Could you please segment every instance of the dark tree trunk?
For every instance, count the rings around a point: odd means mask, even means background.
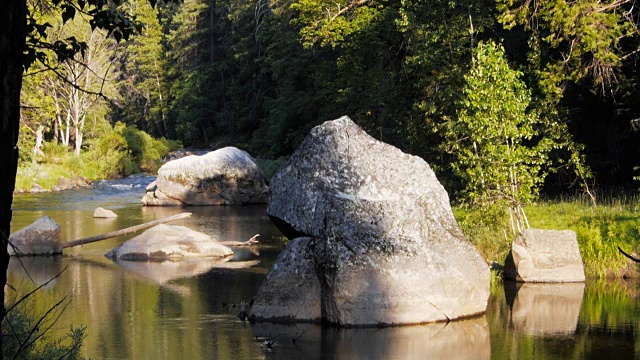
[[[23,65],[23,51],[25,46],[26,10],[26,0],[1,0],[0,5],[0,240],[0,285],[2,289],[2,300],[3,304],[0,308],[0,320],[4,319],[6,310],[4,306],[5,288],[9,258],[7,250],[7,243],[12,215],[11,211],[18,160],[18,151],[17,144],[20,115],[20,95],[22,83]],[[0,338],[0,347],[2,346]]]

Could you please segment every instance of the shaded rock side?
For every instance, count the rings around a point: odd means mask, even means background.
[[[281,252],[258,292],[251,311],[252,318],[256,320],[268,320],[277,322],[304,321],[319,322],[321,318],[321,301],[320,284],[316,275],[314,261],[308,248],[313,240],[309,238],[297,238],[290,242],[285,250]]]
[[[143,233],[129,240],[105,254],[107,258],[134,261],[152,261],[181,260],[187,258],[223,258],[233,256],[233,251],[229,248],[212,239],[209,235],[195,231],[185,227],[162,224],[147,230]]]
[[[10,235],[9,240],[8,251],[11,256],[60,254],[62,253],[61,230],[60,226],[52,219],[48,216],[44,216],[28,226]]]
[[[576,234],[570,230],[551,230],[527,229],[515,239],[505,262],[504,276],[508,279],[524,282],[585,282],[584,268],[577,240]]]
[[[305,235],[318,239],[309,254],[314,260],[321,291],[322,320],[340,325],[410,324],[449,320],[484,313],[489,295],[490,274],[487,265],[478,252],[463,236],[453,215],[446,192],[427,163],[419,157],[409,155],[390,145],[378,141],[368,135],[346,116],[315,127],[272,180],[268,214],[287,237]]]
[[[233,147],[227,147],[199,156],[193,155],[168,162],[159,169],[156,181],[148,186],[141,203],[150,206],[185,205],[221,205],[267,203],[269,189],[266,184],[266,179],[252,157],[246,152]]]
[[[118,216],[113,211],[99,207],[94,210],[93,218],[117,218]]]

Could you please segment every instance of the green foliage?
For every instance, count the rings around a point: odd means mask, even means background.
[[[281,157],[274,160],[265,159],[257,158],[255,159],[257,164],[260,168],[267,179],[270,181],[275,174],[284,164],[287,161],[288,157]]]
[[[62,310],[57,309],[62,303],[56,304],[43,314],[36,314],[33,307],[29,307],[30,300],[29,297],[17,304],[17,308],[12,306],[19,298],[12,298],[6,306],[9,310],[0,327],[2,339],[2,359],[35,359],[39,360],[60,359],[84,359],[81,355],[81,348],[85,335],[86,327],[75,327],[71,326],[67,334],[58,338],[52,338],[48,332],[56,325],[58,315]]]
[[[637,265],[618,252],[618,245],[627,252],[640,253],[640,217],[638,213],[640,206],[637,198],[614,198],[603,201],[595,207],[588,200],[575,198],[533,203],[525,207],[531,227],[551,230],[566,229],[573,230],[576,234],[585,269],[585,274],[589,279],[612,277],[628,277],[635,278],[639,276]],[[459,205],[454,208],[454,213],[463,232],[478,249],[485,259],[503,264],[511,245],[512,237],[507,232],[509,225],[509,215],[499,211],[488,211],[482,208]]]
[[[35,138],[32,133],[30,128],[26,126],[21,126],[19,134],[18,142],[19,154],[19,162],[25,163],[26,162],[31,162],[33,157],[33,148],[35,144]]]
[[[519,25],[531,32],[536,45],[532,47],[532,51],[543,51],[551,54],[559,53],[555,60],[551,55],[543,60],[546,64],[538,70],[540,74],[541,87],[546,89],[546,93],[561,95],[564,81],[578,81],[587,76],[591,77],[603,90],[612,86],[616,76],[615,72],[620,66],[625,55],[619,46],[620,42],[637,34],[637,29],[630,11],[624,7],[624,2],[603,2],[590,0],[577,2],[571,2],[564,0],[545,0],[529,1],[497,0],[497,7],[499,14],[498,20],[507,30]],[[544,43],[545,49],[540,48]]]
[[[536,127],[539,122],[535,113],[529,112],[530,92],[520,78],[522,74],[509,68],[502,46],[489,41],[478,45],[469,74],[465,76],[466,84],[457,119],[452,119],[445,124],[444,130],[445,146],[455,160],[451,165],[464,184],[464,195],[466,200],[475,205],[485,207],[496,203],[510,208],[518,219],[521,205],[536,198],[538,187],[544,179],[545,166],[549,165],[548,154],[554,144],[548,139],[540,139]]]
[[[166,140],[165,138],[155,139],[146,133],[131,126],[126,126],[121,123],[116,123],[115,127],[106,129],[98,138],[89,139],[86,143],[86,149],[78,157],[66,146],[52,142],[45,142],[42,148],[44,156],[39,161],[32,163],[21,162],[18,172],[16,186],[16,191],[29,191],[33,184],[37,184],[50,191],[61,177],[68,179],[85,178],[90,180],[114,178],[128,175],[142,171],[156,172],[160,164],[160,160],[170,152],[182,148],[181,142]]]

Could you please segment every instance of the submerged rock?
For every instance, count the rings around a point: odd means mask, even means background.
[[[266,203],[268,198],[268,189],[264,175],[250,155],[246,152],[233,147],[227,147],[199,156],[189,156],[168,162],[159,169],[157,180],[147,187],[147,192],[143,198],[142,203],[149,206],[184,205],[220,205],[243,204]]]
[[[427,163],[419,157],[409,155],[392,146],[373,139],[347,117],[316,126],[288,161],[272,179],[268,214],[288,238],[306,236],[310,238],[291,242],[276,263],[258,293],[252,315],[258,320],[276,320],[289,312],[280,292],[291,292],[294,287],[302,294],[317,294],[315,287],[320,286],[320,298],[306,303],[315,306],[320,302],[321,320],[339,325],[360,326],[387,324],[408,324],[444,321],[484,313],[489,295],[490,274],[487,265],[478,252],[462,234],[451,210],[448,195]],[[310,314],[306,316],[290,316],[296,320],[317,321],[317,310],[302,306],[297,314]],[[303,278],[288,275],[297,271]],[[296,254],[294,262],[288,254]]]
[[[505,261],[504,276],[508,279],[525,282],[585,282],[584,268],[577,240],[576,234],[570,230],[551,230],[527,229],[512,242],[512,248]]]
[[[62,254],[61,230],[60,227],[54,220],[47,216],[44,216],[30,225],[10,235],[9,240],[8,251],[11,256],[34,255],[39,255]]]
[[[144,233],[129,240],[105,254],[107,258],[134,261],[155,261],[178,260],[189,258],[225,258],[233,255],[233,251],[229,248],[212,239],[209,235],[195,231],[185,227],[171,225],[161,224],[145,231]]]
[[[94,210],[93,218],[116,218],[119,216],[110,210],[102,208],[103,207],[99,207]]]

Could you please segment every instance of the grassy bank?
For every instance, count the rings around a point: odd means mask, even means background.
[[[30,154],[31,146],[24,144],[21,148],[21,154],[16,181],[15,192],[28,192],[33,190],[36,184],[46,191],[51,190],[62,178],[70,180],[74,183],[90,180],[116,178],[143,171],[150,172],[155,172],[160,164],[160,160],[170,152],[182,147],[180,143],[163,139],[155,139],[146,133],[133,127],[118,123],[114,127],[106,130],[98,137],[86,141],[81,150],[80,155],[76,155],[69,147],[53,142],[44,143],[41,154],[37,155]]]
[[[576,233],[585,268],[586,276],[590,278],[621,277],[639,277],[638,266],[619,253],[618,246],[628,252],[637,253],[640,248],[640,199],[633,197],[603,200],[595,207],[585,200],[575,199],[564,199],[556,201],[540,201],[525,208],[531,227],[543,229],[570,229]],[[465,235],[472,241],[487,260],[503,264],[512,240],[507,218],[478,210],[471,210],[461,207],[455,207],[454,212]]]

